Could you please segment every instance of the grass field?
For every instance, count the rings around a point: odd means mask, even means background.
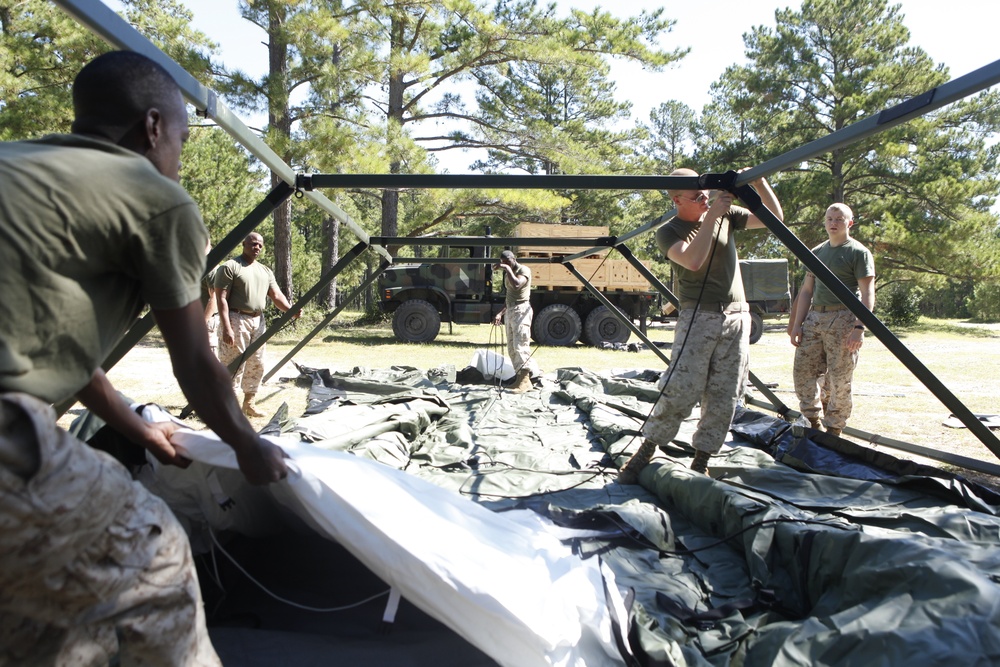
[[[848,426],[939,450],[997,464],[997,456],[968,431],[942,426],[950,412],[877,339],[868,334],[855,377],[855,412]],[[348,313],[337,319],[341,323],[323,330],[293,358],[300,365],[344,371],[357,367],[380,368],[403,366],[427,369],[451,363],[458,370],[468,365],[476,349],[497,347],[499,330],[487,325],[455,325],[450,332],[446,323],[436,342],[425,344],[396,343],[389,322],[362,326],[343,324],[355,320],[357,315]],[[993,326],[924,319],[916,326],[895,334],[947,388],[975,413],[1000,414],[1000,387],[995,380],[1000,363],[1000,330]],[[176,414],[186,403],[172,376],[168,356],[154,333],[147,337],[108,374],[119,390],[137,401],[158,403]],[[777,396],[795,410],[797,406],[792,388],[793,349],[787,338],[784,320],[768,320],[763,338],[751,348],[751,370],[762,381],[772,385]],[[663,369],[663,362],[651,351],[631,352],[595,349],[579,345],[572,348],[536,347],[533,355],[545,372],[562,367],[581,367],[596,371],[619,369]],[[296,369],[288,363],[260,390],[259,408],[269,416],[283,403],[287,403],[292,415],[303,413],[307,389],[280,379],[295,377]],[[313,328],[304,320],[289,327],[268,344],[266,366],[268,370]],[[651,326],[648,337],[657,342],[673,341],[673,324]],[[66,425],[79,410],[77,405],[59,422]],[[887,448],[888,453],[904,458],[916,457]],[[969,475],[992,485],[995,480]],[[265,425],[267,418],[254,421],[257,427]]]

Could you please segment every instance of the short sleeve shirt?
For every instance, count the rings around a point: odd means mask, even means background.
[[[835,247],[827,241],[811,250],[831,271],[840,280],[858,296],[859,279],[875,276],[874,260],[872,254],[864,245],[852,238],[848,238],[847,242]],[[826,285],[816,279],[813,294],[813,304],[819,306],[829,306],[840,305],[841,302]]]
[[[692,271],[678,264],[671,262],[678,280],[678,296],[682,302],[696,301],[700,299],[704,303],[720,303],[745,302],[745,297],[733,232],[746,228],[751,212],[745,208],[734,206],[723,217],[723,222],[717,236],[711,258],[697,271]],[[700,228],[700,222],[691,222],[675,217],[656,230],[655,237],[658,248],[666,258],[669,249],[679,242],[691,243]]]
[[[263,312],[267,303],[269,290],[279,289],[272,271],[258,261],[248,263],[241,255],[222,264],[217,271],[214,285],[216,289],[224,289],[228,291],[227,301],[230,308],[234,310]]]
[[[201,289],[201,299],[203,307],[207,307],[209,300],[212,296],[211,292],[214,288],[215,277],[219,267],[216,267],[212,269],[202,278],[200,287]]]
[[[209,238],[196,205],[177,183],[161,175],[145,157],[104,141],[73,135],[53,135],[39,140],[0,144],[0,292],[5,312],[0,320],[0,391],[20,391],[53,403],[72,396],[84,386],[146,304],[155,309],[175,309],[199,300],[199,281],[205,269],[204,250]]]
[[[525,283],[519,288],[513,287],[506,273],[504,275],[506,291],[505,304],[508,307],[513,306],[519,303],[527,302],[530,298],[532,274],[529,268],[523,264],[519,264],[514,271],[515,275],[524,276],[526,279]]]

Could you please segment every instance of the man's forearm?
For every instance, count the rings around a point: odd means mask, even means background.
[[[761,201],[779,220],[783,221],[783,209],[773,190],[766,179],[761,178],[758,184],[758,194],[760,195]]]
[[[125,402],[117,392],[107,378],[103,370],[99,368],[94,372],[89,383],[84,388],[77,392],[77,397],[83,405],[132,442],[142,442],[145,423]]]
[[[229,315],[228,298],[225,290],[219,290],[217,293],[217,297],[219,320],[219,322],[224,332],[232,329]]]

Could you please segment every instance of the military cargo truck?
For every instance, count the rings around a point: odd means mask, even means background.
[[[756,259],[754,260],[740,260],[741,273],[746,297],[750,307],[751,319],[750,344],[756,343],[763,334],[763,318],[778,317],[789,312],[790,306],[790,292],[788,278],[788,263],[786,259]]]
[[[486,258],[488,249],[482,246],[441,247],[437,262],[398,265],[388,268],[380,278],[380,305],[383,311],[393,315],[393,331],[398,340],[406,342],[428,342],[436,339],[442,322],[487,324],[504,306],[503,280],[498,272],[494,283],[493,263],[474,262],[462,263],[462,258]],[[585,288],[569,270],[557,263],[529,263],[534,278],[530,300],[533,311],[532,338],[541,345],[572,346],[579,341],[597,346],[603,343],[625,343],[632,332]],[[645,317],[656,295],[635,268],[625,260],[602,258],[601,252],[590,257],[574,260],[572,265],[613,304],[627,316],[645,326]],[[515,236],[541,238],[574,235],[582,239],[608,236],[607,227],[523,224],[516,229]],[[526,246],[513,249],[522,258],[550,258],[573,253],[580,248]]]

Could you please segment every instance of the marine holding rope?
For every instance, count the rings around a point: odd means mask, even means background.
[[[639,449],[619,471],[618,482],[635,485],[658,445],[668,445],[678,433],[682,421],[688,417],[697,403],[701,404],[700,417],[692,441],[695,453],[690,469],[706,474],[710,456],[719,451],[728,432],[748,369],[750,318],[742,283],[734,236],[736,230],[763,228],[763,222],[747,209],[733,205],[733,194],[721,191],[711,204],[708,190],[668,190],[677,214],[656,231],[657,246],[672,264],[679,286],[680,310],[675,328],[671,363],[659,379],[660,395],[642,429],[644,440]],[[749,183],[759,194],[762,202],[779,219],[783,219],[783,211],[773,191],[764,178]],[[677,169],[669,176],[698,176],[692,169]]]
[[[504,250],[501,254],[501,263],[494,266],[494,271],[503,270],[506,295],[504,308],[495,316],[494,325],[498,326],[504,321],[508,352],[516,373],[511,391],[521,393],[531,388],[531,378],[540,376],[541,372],[537,362],[531,358],[530,336],[533,313],[530,303],[530,296],[532,275],[528,266],[518,263],[512,250]]]
[[[0,145],[0,290],[5,311],[0,320],[0,665],[109,665],[117,654],[120,665],[220,665],[206,630],[200,591],[187,537],[165,503],[132,479],[123,465],[59,429],[51,404],[74,396],[127,439],[146,448],[161,464],[188,465],[170,442],[177,425],[145,423],[118,395],[99,366],[147,303],[162,333],[179,385],[204,421],[235,450],[241,471],[253,485],[274,482],[288,475],[281,449],[258,436],[240,410],[224,368],[210,352],[200,289],[208,234],[193,200],[177,185],[182,146],[188,135],[186,108],[180,90],[167,71],[143,55],[120,51],[99,56],[82,69],[72,85],[75,116],[71,134]]]

